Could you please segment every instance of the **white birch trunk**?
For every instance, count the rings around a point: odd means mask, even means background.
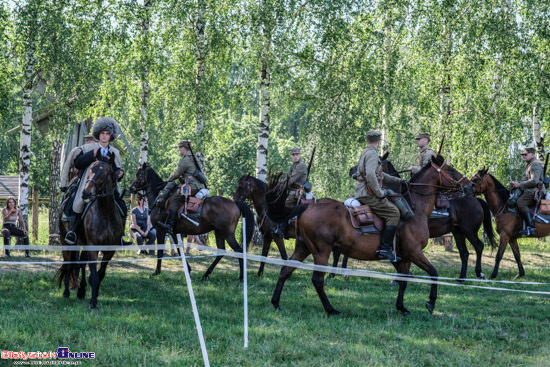
[[[141,95],[140,122],[140,153],[139,164],[142,165],[148,161],[148,144],[149,138],[147,130],[148,120],[148,111],[150,90],[149,85],[150,59],[149,50],[150,46],[149,37],[149,25],[151,0],[146,0],[143,5],[144,7],[144,13],[141,25],[143,41],[142,50],[145,55],[144,57],[145,61],[143,67],[141,79],[141,84],[142,88]]]
[[[196,4],[197,10],[195,22],[195,31],[196,43],[195,47],[196,51],[196,68],[195,91],[195,131],[198,150],[202,150],[203,148],[205,121],[204,113],[205,109],[204,102],[203,81],[205,69],[205,55],[206,51],[205,28],[205,19],[206,5],[205,0],[196,0]]]
[[[267,159],[270,123],[270,96],[269,92],[270,82],[270,71],[265,59],[262,63],[262,68],[260,76],[260,111],[259,122],[256,169],[256,177],[260,180],[265,181],[267,174]]]
[[[23,89],[23,100],[24,110],[21,128],[20,139],[19,179],[19,196],[18,201],[25,223],[26,228],[28,229],[28,202],[30,179],[30,163],[31,143],[32,121],[32,85],[34,73],[34,49],[30,46],[26,54],[26,59],[25,82]]]
[[[443,69],[443,76],[439,91],[440,95],[440,114],[438,130],[439,131],[443,130],[444,134],[450,122],[452,101],[451,92],[451,76],[450,72],[451,52],[451,35],[444,20],[442,34],[444,41],[444,46],[442,63]]]
[[[389,145],[388,126],[388,120],[391,107],[391,103],[390,99],[391,91],[390,69],[392,60],[392,42],[391,38],[392,24],[392,18],[391,9],[388,9],[386,15],[384,29],[385,36],[384,37],[384,46],[383,83],[383,99],[381,115],[382,124],[381,131],[381,155],[385,154],[388,150]]]

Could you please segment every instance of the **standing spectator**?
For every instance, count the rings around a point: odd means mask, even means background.
[[[131,230],[133,235],[137,242],[138,246],[142,246],[144,239],[147,239],[147,245],[154,244],[156,237],[156,230],[152,227],[151,222],[150,216],[148,214],[148,210],[145,206],[145,199],[142,195],[138,195],[138,205],[132,210],[131,215]],[[147,255],[148,251],[146,249],[142,250],[138,250],[138,255],[141,254]]]
[[[22,237],[24,245],[29,245],[28,233],[20,209],[17,208],[17,203],[15,197],[9,197],[6,201],[6,207],[2,211],[3,221],[2,234],[4,238],[4,248],[6,257],[11,257],[9,247],[9,243],[11,236]],[[25,250],[25,256],[30,258],[29,250]],[[18,228],[16,225],[18,219],[21,228]]]

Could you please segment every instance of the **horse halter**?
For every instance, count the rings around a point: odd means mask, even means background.
[[[440,188],[444,188],[443,185],[443,181],[442,176],[449,181],[452,185],[451,191],[452,190],[454,190],[458,188],[461,190],[462,186],[461,182],[466,179],[466,175],[462,175],[462,177],[458,180],[454,180],[446,171],[442,169],[448,163],[444,162],[441,166],[438,166],[434,163],[432,161],[431,166],[438,172],[439,176]]]
[[[113,195],[116,187],[116,185],[113,186],[112,190],[109,191],[105,193],[101,193],[102,189],[106,186],[107,181],[112,180],[109,173],[108,172],[107,176],[99,186],[100,187],[96,187],[95,193],[91,194],[90,200],[96,200],[97,198],[101,198]],[[86,185],[87,187],[88,183],[92,183],[96,186],[96,180],[95,180],[97,173],[94,173],[93,177],[88,179],[87,180]],[[102,167],[98,168],[102,170]]]

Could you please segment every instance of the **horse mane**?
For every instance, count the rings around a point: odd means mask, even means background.
[[[254,177],[249,176],[251,177],[249,177],[256,186],[259,192],[263,195],[268,191],[267,189],[267,185],[262,181]]]
[[[280,181],[281,176],[283,176],[283,172],[277,172],[268,176],[267,190],[265,196],[268,206],[268,215],[273,219],[277,221],[283,220],[285,218],[289,215],[289,210],[285,206],[286,197],[288,196],[289,189],[286,181]]]
[[[165,183],[149,164],[148,165],[147,163],[146,168],[147,181],[151,188],[152,188],[155,195],[159,195],[158,194],[164,185]]]
[[[423,176],[423,175],[428,169],[432,167],[432,162],[429,162],[418,172],[412,177],[410,181],[411,183],[416,181]],[[433,157],[433,163],[434,163],[439,166],[443,165],[444,161],[445,161],[444,157],[439,154],[435,157]]]
[[[493,180],[493,181],[495,185],[495,189],[499,197],[503,202],[507,202],[508,198],[509,198],[510,194],[509,190],[491,174],[487,173]]]

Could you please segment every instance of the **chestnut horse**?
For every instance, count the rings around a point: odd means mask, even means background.
[[[342,254],[361,260],[379,260],[376,252],[380,244],[380,234],[363,235],[351,225],[348,212],[341,202],[311,204],[298,219],[298,229],[303,240],[298,240],[291,260],[302,261],[312,253],[315,265],[327,266],[329,257],[335,246],[339,247]],[[438,191],[443,190],[459,189],[464,184],[469,184],[469,180],[445,163],[441,156],[436,156],[410,180],[410,192],[407,196],[415,215],[398,230],[396,253],[403,259],[395,265],[400,273],[407,277],[412,263],[424,270],[435,280],[439,273],[425,256],[422,250],[427,244],[429,239],[428,218],[435,204]],[[340,314],[330,303],[324,290],[324,271],[313,271],[312,281],[326,312],[330,315]],[[272,303],[276,309],[280,308],[279,301],[284,284],[296,268],[285,266],[281,271],[272,299]],[[410,313],[404,306],[403,300],[407,282],[400,279],[396,307],[404,314]],[[429,299],[425,306],[431,314],[434,309],[437,296],[437,284],[432,284]]]
[[[495,260],[495,265],[492,273],[489,279],[495,279],[498,274],[499,265],[508,244],[509,243],[518,266],[518,273],[515,278],[523,277],[525,273],[522,263],[517,239],[523,237],[517,232],[523,228],[523,220],[518,216],[508,211],[507,201],[510,195],[509,190],[490,174],[487,173],[487,169],[481,169],[472,178],[472,182],[475,186],[475,194],[484,194],[486,200],[495,218],[496,229],[500,237],[499,245]],[[540,238],[550,235],[550,224],[535,222],[536,233],[528,237]]]
[[[225,240],[235,252],[243,252],[235,237],[235,233],[241,214],[246,222],[246,236],[247,246],[251,239],[255,225],[253,214],[245,203],[241,201],[235,201],[219,196],[214,196],[204,199],[198,227],[184,218],[179,218],[176,225],[176,230],[174,234],[179,233],[183,235],[197,235],[213,231],[215,232],[217,249],[225,249]],[[132,183],[129,190],[133,193],[142,192],[147,198],[149,203],[153,203],[161,190],[166,184],[148,164],[144,163],[136,173],[136,178]],[[150,213],[152,225],[157,229],[157,244],[163,244],[167,232],[157,223],[166,221],[167,211],[163,208],[155,206]],[[157,266],[153,275],[160,274],[164,250],[159,249],[157,253]],[[202,278],[206,280],[224,255],[219,255],[212,263]],[[243,266],[242,259],[239,259],[240,271],[239,280],[243,280]]]
[[[114,193],[116,189],[115,179],[110,164],[102,161],[95,161],[90,167],[88,178],[82,194],[83,199],[87,202],[91,202],[82,220],[82,226],[77,232],[80,244],[87,246],[110,245],[119,245],[124,232],[124,221],[119,209],[115,202]],[[95,262],[89,264],[92,292],[90,302],[91,311],[98,311],[97,304],[100,285],[105,276],[107,266],[116,251],[102,251],[103,255],[99,272]],[[65,289],[64,296],[68,298],[68,283],[75,283],[80,267],[82,270],[82,274],[78,297],[84,298],[86,290],[85,265],[77,266],[67,266],[63,264],[59,271],[59,281],[65,280]],[[79,260],[98,261],[98,250],[89,251],[83,250]],[[77,259],[74,251],[65,251],[63,255],[65,261],[73,261]],[[61,238],[64,239],[65,226],[60,226]]]
[[[482,224],[492,249],[497,247],[492,226],[491,212],[489,206],[484,200],[477,198],[472,195],[463,195],[465,196],[449,200],[449,217],[443,218],[429,218],[428,223],[430,238],[436,238],[448,233],[452,233],[455,239],[457,248],[461,259],[461,269],[459,277],[456,281],[466,278],[467,272],[469,253],[466,243],[466,238],[472,245],[476,253],[476,258],[475,273],[477,278],[484,279],[481,263],[484,244],[477,235]],[[400,177],[399,173],[387,158],[388,152],[381,158],[383,171],[393,176]],[[346,268],[347,257],[344,257],[342,267]],[[338,259],[335,254],[333,266],[337,266]],[[395,188],[389,187],[394,191],[398,192],[399,188]],[[329,276],[334,277],[334,272]]]
[[[267,197],[272,197],[276,201],[282,201],[284,211],[284,203],[287,196],[281,193],[276,194],[277,188],[274,183],[278,181],[276,177],[271,177],[269,187],[266,183],[247,174],[243,176],[239,179],[234,197],[235,200],[243,200],[251,199],[259,219],[258,225],[263,237],[263,241],[262,256],[268,256],[272,240],[276,243],[282,259],[287,260],[288,257],[286,251],[283,238],[272,233],[272,228],[279,222],[272,219],[272,217],[280,213],[273,213],[279,205],[273,202],[268,202]],[[285,234],[288,238],[296,238],[295,225],[288,225]],[[299,212],[304,210],[306,206],[302,206],[286,215],[291,218],[299,214]],[[259,267],[258,276],[263,274],[265,264],[262,260]],[[332,199],[321,199],[317,202],[324,202],[333,201]],[[288,218],[284,218],[278,221],[284,220],[288,220]]]

